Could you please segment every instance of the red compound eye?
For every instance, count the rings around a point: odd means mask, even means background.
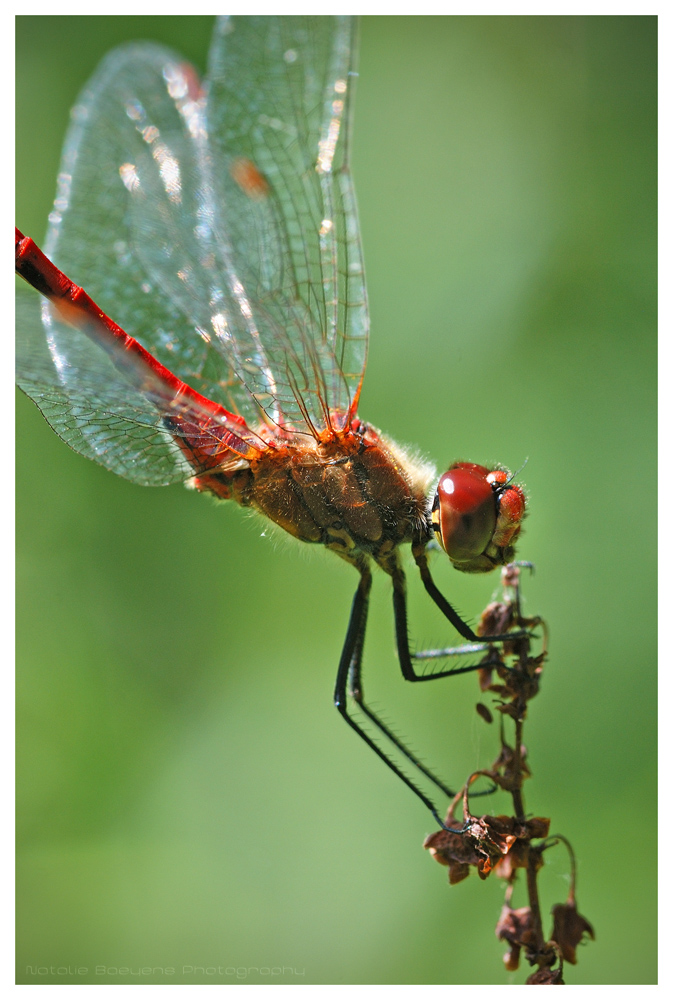
[[[497,523],[497,500],[493,487],[488,480],[489,470],[482,466],[466,463],[458,463],[443,475],[439,480],[433,513],[433,523],[440,542],[452,561],[458,563],[468,563],[481,555],[491,542]]]
[[[432,513],[433,527],[442,546],[456,567],[466,572],[485,572],[512,559],[514,555],[514,543],[519,533],[525,512],[526,498],[521,486],[511,484],[511,474],[505,469],[490,470],[483,466],[471,463],[461,462],[453,465],[439,480]]]

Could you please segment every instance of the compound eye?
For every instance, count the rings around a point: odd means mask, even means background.
[[[458,463],[440,478],[433,507],[433,526],[442,546],[454,563],[465,564],[478,559],[490,544],[496,527],[497,515],[497,499],[492,486],[488,479],[489,471],[485,467],[468,463]]]

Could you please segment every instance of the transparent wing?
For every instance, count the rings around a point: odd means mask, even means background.
[[[244,284],[254,294],[264,348],[276,385],[265,385],[266,371],[263,365],[256,371],[262,393],[267,387],[295,423],[299,418],[297,403],[300,395],[311,422],[319,426],[325,424],[324,403],[336,418],[356,404],[365,363],[368,328],[365,282],[354,193],[348,166],[349,120],[354,88],[354,22],[348,17],[219,18],[209,56],[208,120],[215,160],[219,164],[217,204],[225,206],[223,217],[214,216],[223,236],[225,229],[234,247],[241,248],[240,266],[246,268]],[[246,182],[245,166],[251,165],[259,172],[268,192]]]
[[[263,414],[269,421],[312,432],[327,426],[343,426],[356,404],[365,359],[367,327],[363,272],[352,187],[347,170],[347,115],[351,90],[352,24],[348,18],[278,18],[219,20],[211,53],[211,81],[206,95],[193,70],[171,51],[145,43],[114,50],[103,62],[72,112],[46,253],[130,334],[191,387],[255,425]],[[50,333],[59,357],[69,357],[70,346],[60,328]]]
[[[165,430],[158,426],[157,410],[139,393],[134,393],[103,351],[95,347],[84,335],[71,328],[66,329],[70,350],[59,375],[46,338],[41,312],[41,300],[36,294],[17,290],[16,304],[17,354],[17,383],[36,403],[56,433],[74,450],[132,481],[145,485],[163,485],[186,480],[193,472],[175,442]],[[72,386],[71,375],[77,377],[77,386]]]
[[[34,293],[17,289],[16,302],[17,353],[17,385],[35,401],[52,428],[72,449],[123,477],[143,485],[161,486],[182,481],[210,469],[245,465],[245,459],[263,449],[262,443],[243,426],[232,422],[225,411],[188,393],[176,396],[175,387],[149,369],[134,353],[114,344],[104,351],[81,330],[61,321],[47,302]],[[68,343],[67,355],[58,354],[56,341]]]
[[[44,250],[57,266],[81,286],[130,335],[139,340],[154,356],[200,393],[256,422],[260,412],[232,368],[225,338],[213,344],[208,271],[199,266],[203,253],[196,231],[204,206],[199,181],[204,112],[194,75],[173,52],[144,43],[115,49],[102,61],[71,113],[72,123],[65,141],[57,193]],[[70,356],[70,327],[61,327],[50,335],[53,353],[64,359]],[[193,139],[188,122],[199,135]]]

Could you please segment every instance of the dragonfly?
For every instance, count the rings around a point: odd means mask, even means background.
[[[325,546],[359,573],[335,683],[334,704],[344,720],[444,825],[418,774],[449,797],[454,791],[413,753],[365,701],[362,682],[363,652],[374,566],[391,578],[397,655],[404,680],[425,682],[477,669],[477,664],[422,672],[408,638],[406,584],[400,550],[409,545],[424,588],[450,624],[475,651],[513,635],[478,636],[441,593],[431,575],[427,553],[440,546],[458,571],[482,574],[512,561],[526,508],[525,492],[507,469],[457,460],[442,476],[357,415],[370,334],[364,266],[349,158],[358,28],[353,17],[245,17],[217,17],[204,81],[180,55],[159,45],[139,42],[116,49],[105,58],[73,107],[44,251],[16,230],[16,271],[39,295],[17,290],[17,381],[61,439],[75,451],[134,483],[154,486],[181,483],[254,511],[304,543]]]

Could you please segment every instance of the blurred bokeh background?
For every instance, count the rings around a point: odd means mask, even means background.
[[[532,705],[526,733],[533,776],[526,789],[527,807],[572,840],[579,861],[579,909],[595,925],[596,937],[566,974],[568,983],[653,983],[656,979],[655,451],[656,19],[652,17],[381,17],[363,19],[353,155],[373,322],[361,414],[401,442],[415,444],[442,469],[458,457],[525,467],[531,510],[518,553],[538,568],[525,585],[527,608],[549,620],[553,644],[541,694]],[[503,884],[474,877],[454,888],[420,845],[434,825],[422,807],[340,720],[330,701],[356,575],[335,558],[262,535],[261,523],[180,487],[142,490],[73,454],[53,435],[32,403],[20,397],[17,422],[18,642],[18,982],[233,982],[236,976],[184,971],[183,967],[286,968],[284,976],[246,973],[248,983],[523,983],[527,970],[506,974],[493,930],[502,903]],[[22,17],[17,24],[17,224],[37,240],[44,238],[70,106],[104,52],[127,39],[153,39],[172,45],[204,71],[212,19],[197,17]],[[497,734],[476,716],[477,684],[473,676],[413,689],[402,681],[395,661],[389,581],[377,576],[367,651],[369,697],[454,784],[495,756]],[[496,579],[464,579],[438,558],[434,568],[442,590],[472,617],[489,601]],[[410,569],[411,632],[422,645],[448,642],[452,637]],[[566,898],[568,859],[558,847],[540,877],[543,911]],[[175,975],[119,976],[118,967],[175,967]]]

